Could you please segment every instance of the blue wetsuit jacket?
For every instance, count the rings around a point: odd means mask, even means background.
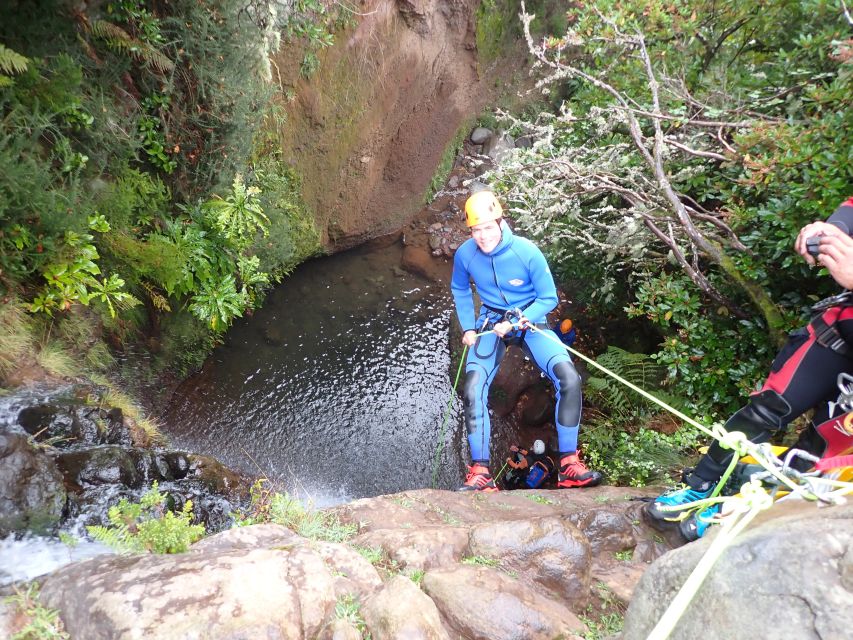
[[[543,253],[529,240],[515,236],[507,224],[502,223],[502,240],[493,251],[487,254],[479,249],[473,239],[469,239],[461,245],[455,254],[451,284],[451,290],[454,297],[457,315],[463,331],[479,329],[469,280],[473,280],[483,305],[492,309],[507,310],[522,307],[525,316],[533,323],[545,322],[545,315],[556,307],[558,300],[553,278]]]

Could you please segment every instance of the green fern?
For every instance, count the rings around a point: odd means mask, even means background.
[[[665,377],[665,368],[655,362],[646,354],[632,353],[617,347],[611,346],[595,360],[600,364],[635,385],[664,399],[660,387]],[[640,412],[648,407],[648,401],[619,382],[602,372],[587,379],[588,395],[601,409],[622,417]]]
[[[192,501],[188,500],[180,512],[169,511],[164,506],[167,496],[158,492],[158,484],[156,480],[149,491],[144,494],[138,503],[132,503],[124,499],[108,510],[109,527],[99,526],[88,526],[87,530],[94,540],[125,553],[155,553],[168,554],[185,552],[191,544],[202,537],[206,531],[204,525],[191,525],[192,511]]]
[[[24,56],[0,44],[0,71],[6,74],[13,75],[19,74],[26,71],[30,60]]]
[[[112,49],[129,56],[162,74],[170,72],[174,69],[174,63],[163,53],[148,43],[133,37],[126,31],[120,27],[108,21],[102,20],[96,20],[89,25],[89,29],[92,34],[103,41]]]

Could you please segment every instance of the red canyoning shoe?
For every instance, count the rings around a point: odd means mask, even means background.
[[[494,481],[487,466],[478,463],[474,463],[468,467],[468,472],[464,484],[457,490],[462,491],[476,491],[493,492],[499,490]]]
[[[598,485],[602,480],[602,474],[596,471],[589,470],[583,462],[579,459],[577,452],[561,456],[557,487],[560,488],[589,487]]]

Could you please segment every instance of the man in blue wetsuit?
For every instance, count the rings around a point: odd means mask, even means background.
[[[578,458],[577,443],[581,410],[581,380],[566,350],[557,341],[546,338],[545,332],[556,338],[546,323],[546,314],[556,307],[558,300],[552,275],[541,251],[528,240],[515,236],[502,218],[502,208],[492,191],[481,191],[472,195],[465,204],[466,221],[473,237],[461,245],[455,254],[451,288],[463,334],[462,343],[469,347],[463,393],[465,421],[472,460],[462,490],[493,491],[498,490],[489,471],[490,420],[487,406],[488,392],[508,345],[518,345],[554,383],[557,399],[555,416],[560,456],[558,487],[581,487],[598,485],[602,474],[588,469]],[[513,327],[506,314],[520,308],[519,328]],[[472,280],[482,303],[479,313],[475,313]],[[486,330],[492,332],[477,338],[477,333]]]

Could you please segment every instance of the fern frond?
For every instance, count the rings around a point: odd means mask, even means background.
[[[665,368],[655,362],[647,354],[633,353],[611,346],[596,359],[599,364],[644,390],[657,394],[665,376]],[[587,381],[588,387],[595,393],[600,404],[606,409],[618,414],[625,414],[634,412],[646,403],[640,396],[612,378],[602,375],[590,377]]]
[[[133,537],[130,533],[127,525],[122,525],[110,527],[106,527],[98,525],[87,526],[87,530],[94,540],[122,553],[131,553],[138,550],[133,542]]]
[[[142,282],[141,285],[145,290],[156,310],[170,312],[171,310],[170,306],[166,297],[165,297],[155,290],[153,286],[146,282]]]
[[[93,35],[103,40],[110,48],[129,56],[155,70],[160,73],[166,73],[174,70],[174,63],[163,53],[149,44],[133,37],[122,28],[108,21],[102,20],[96,20],[89,25],[89,29]]]
[[[22,73],[28,69],[29,59],[22,55],[0,44],[0,71],[12,75]]]

